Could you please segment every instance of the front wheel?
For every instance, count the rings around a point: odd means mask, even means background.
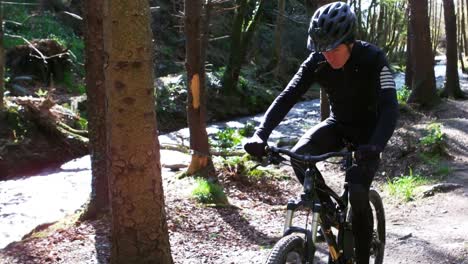
[[[300,264],[305,263],[305,242],[304,238],[300,235],[296,234],[292,234],[282,238],[275,244],[268,257],[266,264]]]

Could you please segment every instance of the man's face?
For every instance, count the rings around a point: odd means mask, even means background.
[[[350,57],[350,53],[351,47],[349,48],[344,44],[340,44],[339,46],[334,49],[329,51],[323,52],[322,53],[325,57],[327,61],[333,69],[339,69],[343,67],[349,58]]]

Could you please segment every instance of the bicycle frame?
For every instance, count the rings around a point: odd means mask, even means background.
[[[312,263],[316,249],[315,245],[316,241],[318,226],[320,225],[329,249],[330,256],[335,262],[341,258],[345,261],[352,258],[353,254],[353,241],[352,232],[349,225],[346,220],[348,209],[348,188],[346,182],[343,194],[340,196],[334,192],[331,188],[326,185],[324,180],[318,172],[314,162],[306,162],[307,167],[304,180],[304,191],[301,195],[299,201],[292,200],[288,201],[286,217],[283,236],[293,233],[303,233],[306,238],[307,252],[305,252],[305,257],[307,262]],[[302,228],[304,227],[293,226],[294,212],[301,207],[311,210],[312,214],[311,229]],[[327,196],[333,198],[332,205],[336,207],[332,211],[338,213],[333,219],[329,219],[329,212],[322,204],[319,193]],[[339,230],[338,243],[337,243],[331,230],[331,225]],[[348,156],[345,160],[345,167],[349,167],[352,163],[352,157]]]

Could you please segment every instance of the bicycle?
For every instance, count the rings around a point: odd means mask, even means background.
[[[318,226],[320,226],[322,234],[328,247],[329,263],[344,264],[350,264],[355,263],[354,250],[354,241],[351,222],[352,214],[348,199],[348,186],[345,181],[342,196],[335,193],[325,182],[319,173],[313,173],[317,170],[316,163],[327,160],[332,157],[342,157],[344,162],[344,169],[349,168],[353,163],[353,151],[332,152],[317,156],[296,154],[286,149],[278,148],[269,146],[267,150],[268,164],[275,164],[284,163],[288,161],[284,156],[304,163],[306,167],[303,190],[299,200],[290,200],[287,205],[287,210],[283,236],[273,247],[267,259],[267,264],[301,263],[313,263],[316,250]],[[369,192],[369,197],[374,219],[373,232],[370,252],[375,264],[379,264],[383,262],[385,243],[385,217],[383,205],[381,198],[377,191],[371,188]],[[305,227],[293,226],[294,213],[300,209],[305,209],[307,213]],[[311,224],[308,228],[308,220],[310,212],[312,212]],[[332,226],[338,231],[337,236],[333,234]],[[323,199],[327,196],[331,199]]]

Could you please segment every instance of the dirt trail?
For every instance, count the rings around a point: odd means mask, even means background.
[[[437,193],[431,197],[418,199],[408,203],[397,203],[385,196],[388,239],[385,258],[387,263],[449,263],[464,264],[468,263],[468,118],[468,100],[462,101],[448,100],[433,111],[434,121],[444,124],[442,130],[446,135],[449,152],[453,158],[448,165],[451,169],[451,173],[443,182],[460,184],[464,187],[445,193]],[[467,93],[468,87],[467,79],[462,79],[462,86]]]

